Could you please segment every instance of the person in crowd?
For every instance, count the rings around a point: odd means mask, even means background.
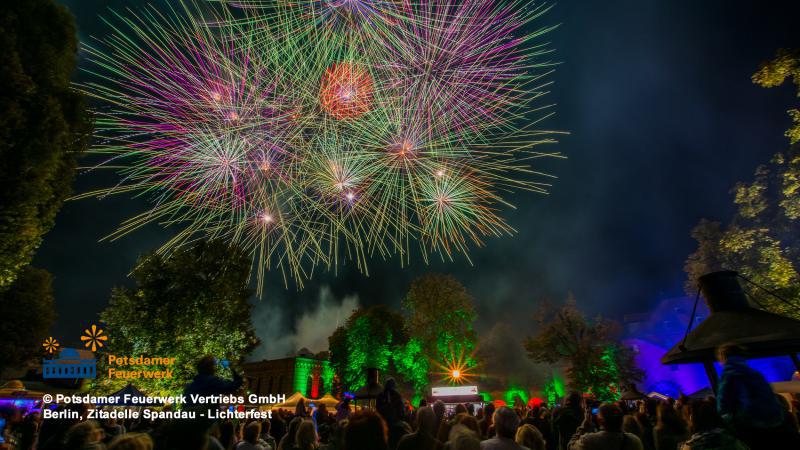
[[[40,414],[33,412],[25,416],[19,424],[19,439],[15,450],[33,450],[36,444],[36,440],[40,423]]]
[[[480,437],[483,439],[489,439],[489,431],[492,426],[493,415],[495,411],[495,405],[492,403],[488,403],[482,410],[483,417],[479,421]]]
[[[232,450],[236,444],[235,427],[233,423],[230,419],[228,419],[219,424],[219,442],[224,450]]]
[[[774,395],[784,411],[784,420],[779,430],[775,435],[774,441],[782,443],[788,447],[786,448],[795,448],[800,449],[800,430],[796,416],[791,411],[791,405],[786,398],[779,394]]]
[[[114,438],[108,447],[108,450],[154,450],[154,444],[149,435],[142,433],[130,433],[128,434],[121,435]]]
[[[390,449],[396,449],[397,444],[402,437],[410,432],[408,425],[405,421],[405,409],[402,397],[396,389],[396,382],[392,377],[386,380],[383,391],[376,400],[376,409],[387,423],[389,444]]]
[[[44,421],[39,428],[39,432],[37,450],[63,450],[63,444],[65,436],[70,427],[79,421],[76,419],[66,419],[64,420],[54,420]],[[71,404],[67,405],[59,405],[57,410],[69,410],[76,411],[82,417],[87,417],[88,411],[88,405],[84,404]]]
[[[441,424],[445,419],[446,408],[444,403],[440,400],[436,400],[433,405],[433,410],[436,416],[437,421],[436,426],[437,430],[439,430]]]
[[[106,448],[102,441],[104,434],[97,422],[93,420],[88,420],[72,425],[66,433],[64,441],[64,450],[103,450]]]
[[[613,404],[605,403],[598,408],[597,420],[601,430],[596,432],[592,419],[591,409],[586,406],[583,423],[576,431],[568,445],[568,450],[603,450],[610,449],[643,450],[642,441],[635,435],[622,430],[624,417],[621,407]]]
[[[276,443],[280,442],[283,437],[287,431],[287,426],[282,413],[282,410],[280,410],[275,414],[274,414],[270,421],[271,423],[270,427],[271,435],[273,436]],[[273,447],[274,449],[278,447]]]
[[[462,424],[456,424],[452,429],[445,447],[446,450],[480,450],[480,439],[477,433],[473,430]]]
[[[208,444],[208,450],[226,450],[224,446],[220,442],[221,433],[220,428],[220,424],[217,420],[211,427],[209,431]]]
[[[344,447],[343,441],[344,431],[350,421],[346,419],[345,421],[339,422],[333,426],[328,443],[321,446],[321,450],[342,450]]]
[[[474,432],[476,436],[480,437],[480,431],[478,422],[476,418],[471,415],[467,413],[462,413],[456,415],[453,420],[453,425],[461,425]]]
[[[481,450],[525,450],[526,448],[518,444],[514,441],[519,422],[519,418],[516,412],[510,408],[503,406],[494,411],[493,421],[495,433],[494,437],[481,442]]]
[[[625,433],[629,433],[634,435],[641,440],[643,435],[643,430],[637,418],[632,415],[625,415],[623,419],[623,424],[622,429]]]
[[[717,357],[723,367],[717,391],[717,409],[724,423],[732,428],[737,436],[752,448],[770,448],[763,445],[771,445],[775,435],[784,420],[783,410],[775,398],[773,390],[762,374],[748,366],[745,359],[745,350],[740,346],[729,344],[720,347],[717,351]]]
[[[219,395],[232,394],[238,391],[243,385],[243,379],[235,370],[231,369],[233,380],[229,380],[216,376],[216,365],[217,360],[212,356],[205,356],[198,361],[196,365],[197,374],[184,390],[184,394],[187,398],[187,402],[191,403],[190,397],[194,394],[201,396]]]
[[[103,421],[101,426],[104,432],[105,437],[103,443],[108,444],[116,437],[124,434],[124,428],[119,424],[118,424],[116,419],[112,418]]]
[[[583,415],[581,394],[577,392],[571,392],[566,399],[563,408],[559,409],[554,417],[552,426],[557,450],[566,450],[569,442],[580,425]]]
[[[336,411],[336,422],[341,422],[348,419],[351,413],[350,403],[351,399],[346,397],[335,406]]]
[[[680,416],[678,410],[663,402],[658,404],[657,409],[657,423],[653,430],[653,434],[655,450],[672,450],[677,449],[679,444],[687,440],[689,438],[686,423]]]
[[[723,427],[723,422],[717,411],[714,402],[710,400],[703,399],[701,400],[693,400],[688,405],[688,410],[689,424],[691,435],[687,441],[680,447],[680,450],[716,450],[720,449],[729,450],[747,450],[748,446],[732,435],[727,432]]]
[[[440,422],[436,435],[437,440],[443,443],[447,442],[450,432],[454,423],[446,417]]]
[[[304,418],[307,417],[307,410],[306,406],[305,401],[302,397],[298,402],[295,408],[295,417],[300,417]]]
[[[417,411],[416,418],[416,431],[402,437],[398,443],[397,450],[436,450],[440,447],[441,442],[435,438],[436,428],[436,415],[431,407],[422,407]]]
[[[531,450],[545,450],[546,443],[542,434],[534,425],[528,424],[522,424],[517,430],[515,440],[518,444]]]
[[[318,448],[318,437],[313,421],[305,420],[299,425],[296,436],[294,450],[314,450]]]
[[[334,422],[334,418],[330,416],[327,407],[324,403],[320,403],[314,412],[312,417],[314,422],[318,430],[321,425],[329,425]]]
[[[266,450],[264,444],[263,446],[260,440],[261,430],[261,424],[257,421],[252,421],[245,426],[242,434],[242,438],[235,447],[235,450]]]
[[[655,424],[656,412],[659,401],[651,398],[648,398],[638,403],[638,410],[634,417],[635,417],[642,431],[639,436],[645,450],[655,450],[653,431]]]
[[[352,414],[345,429],[343,438],[344,450],[388,450],[388,431],[386,423],[380,415],[374,411],[369,409],[363,409]]]
[[[302,417],[295,417],[290,421],[287,432],[282,438],[278,447],[278,450],[292,450],[296,439],[296,434],[300,424],[304,421]]]
[[[526,418],[521,423],[533,425],[542,435],[545,442],[546,450],[555,450],[556,444],[553,435],[552,425],[550,411],[546,406],[543,405],[533,408],[529,411]]]
[[[260,439],[266,443],[269,446],[269,450],[277,450],[277,445],[276,440],[270,433],[272,425],[272,421],[268,418],[264,418],[261,424],[261,434]]]

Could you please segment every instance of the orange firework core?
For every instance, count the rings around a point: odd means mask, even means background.
[[[334,64],[326,70],[321,81],[320,101],[323,109],[336,119],[343,120],[356,118],[369,111],[374,91],[373,81],[369,71],[347,62]]]

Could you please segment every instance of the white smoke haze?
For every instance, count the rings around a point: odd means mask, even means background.
[[[252,318],[256,334],[261,341],[260,345],[248,357],[249,361],[280,358],[293,355],[300,349],[305,347],[315,353],[328,350],[328,338],[338,326],[344,323],[354,310],[359,308],[359,300],[357,295],[344,296],[341,300],[336,298],[327,285],[322,285],[320,289],[316,304],[311,305],[293,324],[286,320],[283,310],[280,306],[280,302],[270,301],[257,304],[254,308]]]
[[[481,335],[478,343],[477,354],[482,364],[480,372],[485,373],[488,377],[483,388],[491,390],[500,389],[505,389],[510,386],[540,387],[544,384],[549,369],[547,365],[535,363],[527,357],[527,353],[523,345],[523,341],[526,336],[519,333],[518,329],[507,323],[499,322],[488,332]]]

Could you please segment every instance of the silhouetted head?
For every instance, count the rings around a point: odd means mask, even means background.
[[[716,352],[718,361],[722,364],[725,364],[729,358],[734,357],[744,357],[746,354],[746,350],[742,347],[736,344],[725,344],[719,347],[718,347]]]
[[[445,404],[440,400],[438,400],[434,402],[433,406],[433,410],[436,416],[437,420],[437,422],[441,422],[441,421],[444,417],[446,410]]]
[[[495,428],[496,434],[499,437],[514,439],[517,428],[519,424],[519,418],[515,412],[510,408],[503,406],[495,411],[493,420]]]
[[[378,413],[369,409],[364,409],[356,412],[351,416],[344,431],[344,450],[388,450],[388,432],[386,423]]]
[[[243,435],[243,440],[251,444],[256,445],[258,441],[261,431],[261,424],[256,421],[250,423],[244,428]]]
[[[530,424],[524,424],[523,426],[519,427],[516,433],[515,440],[519,444],[531,450],[545,450],[545,441],[541,432],[534,426]]]
[[[713,430],[713,429],[721,426],[722,422],[717,410],[715,402],[703,399],[704,400],[694,400],[689,403],[688,411],[690,428],[692,433],[696,433]]]
[[[296,435],[295,444],[295,448],[303,450],[315,448],[318,438],[313,422],[309,420],[304,420],[299,426]]]
[[[609,403],[604,403],[600,405],[598,413],[598,421],[605,431],[614,432],[618,432],[622,431],[624,416],[623,412],[617,405]]]
[[[565,407],[573,409],[581,409],[582,398],[581,394],[573,391],[568,396],[565,401]]]
[[[418,410],[416,418],[417,426],[418,431],[423,434],[427,434],[431,436],[435,436],[436,431],[436,416],[432,408],[428,407],[423,407]]]
[[[205,375],[214,375],[216,368],[216,360],[213,356],[207,355],[202,358],[197,362],[196,366],[198,374]]]

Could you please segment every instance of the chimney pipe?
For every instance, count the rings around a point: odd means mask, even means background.
[[[738,280],[738,272],[734,271],[719,271],[703,275],[698,279],[701,291],[712,314],[724,311],[741,311],[751,308]]]
[[[367,368],[366,370],[367,382],[367,386],[373,386],[378,384],[379,374],[379,370],[376,368]]]

